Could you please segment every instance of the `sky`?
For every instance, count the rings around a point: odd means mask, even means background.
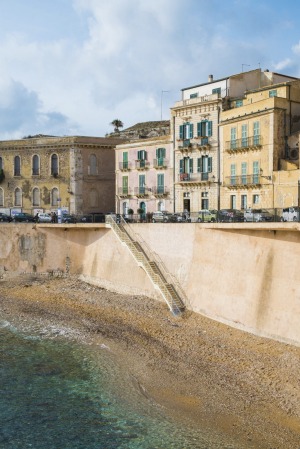
[[[166,120],[170,118],[170,109],[181,97],[181,89],[206,82],[210,73],[217,79],[249,70],[260,68],[300,78],[300,2],[271,0],[114,0],[0,0],[0,140],[15,139],[30,135],[41,134],[60,136],[75,135],[101,137],[113,131],[112,120],[119,119],[124,123],[124,129],[144,121]]]

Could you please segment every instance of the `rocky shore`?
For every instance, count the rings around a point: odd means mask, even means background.
[[[13,323],[24,330],[30,328],[49,337],[61,335],[90,344],[104,344],[116,353],[124,365],[132,374],[145,394],[163,406],[174,419],[187,420],[191,425],[215,428],[226,434],[235,436],[246,447],[258,449],[300,449],[300,348],[251,335],[191,312],[180,318],[173,317],[164,303],[141,296],[121,295],[82,282],[75,278],[48,278],[35,276],[3,277],[0,281],[0,317]]]

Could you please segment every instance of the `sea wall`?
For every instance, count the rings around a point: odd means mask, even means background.
[[[300,328],[299,324],[300,310],[300,231],[298,224],[274,224],[271,229],[267,224],[215,225],[183,224],[134,224],[134,229],[161,259],[172,274],[177,277],[185,291],[188,301],[188,307],[192,310],[235,327],[290,343],[300,344]],[[109,289],[125,293],[142,294],[161,300],[160,294],[150,281],[143,269],[139,267],[126,246],[120,242],[111,229],[104,225],[80,225],[68,226],[58,225],[2,224],[0,228],[0,268],[5,272],[36,272],[59,271],[80,275],[83,279]]]

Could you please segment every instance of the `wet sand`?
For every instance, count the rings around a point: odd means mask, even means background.
[[[175,419],[185,420],[189,425],[217,429],[228,435],[233,435],[246,447],[258,449],[300,449],[300,348],[251,335],[191,312],[180,318],[173,317],[165,304],[142,296],[121,295],[82,282],[75,278],[10,277],[4,275],[0,281],[0,316],[24,329],[32,329],[47,336],[64,335],[88,344],[108,346],[130,373],[146,396],[155,400]]]

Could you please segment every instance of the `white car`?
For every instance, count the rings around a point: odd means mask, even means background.
[[[39,213],[38,216],[37,222],[40,223],[51,223],[52,219],[53,218],[49,215],[51,214],[43,213]]]
[[[158,212],[153,212],[152,218],[152,222],[154,223],[159,222],[168,222],[169,220],[169,213],[165,211],[156,211]]]
[[[289,207],[283,209],[283,213],[281,219],[281,221],[287,222],[288,221],[292,221],[296,222],[299,221],[299,212],[300,208],[298,207]]]

